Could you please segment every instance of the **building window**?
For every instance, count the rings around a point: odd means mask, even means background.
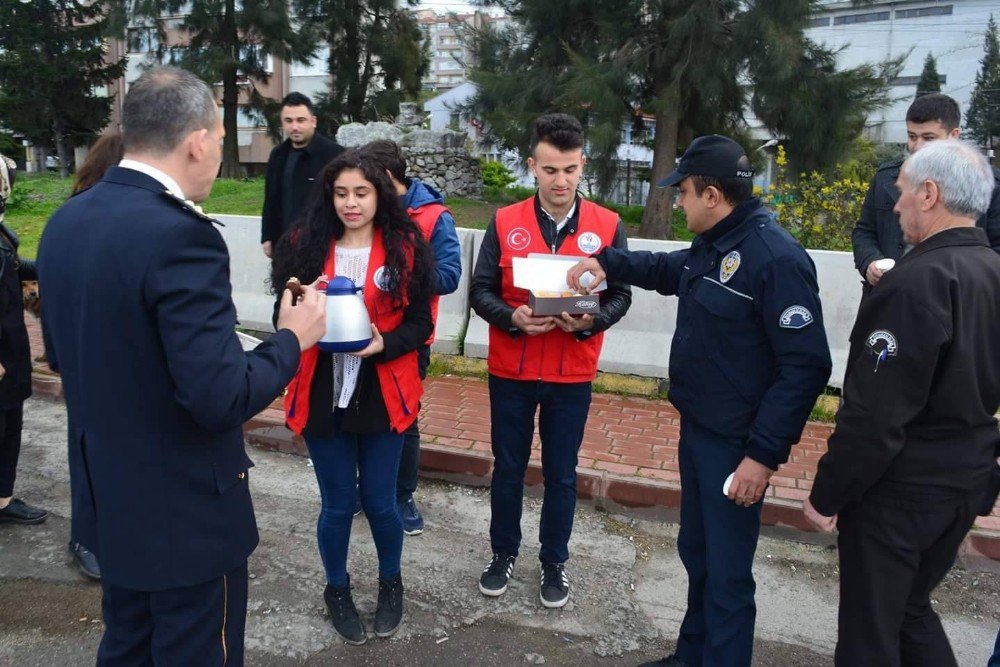
[[[807,28],[828,27],[831,21],[830,17],[826,16],[827,17],[822,17],[809,19],[807,23]]]
[[[127,34],[128,48],[130,53],[147,53],[156,50],[159,46],[159,41],[156,29],[149,27],[129,28]]]
[[[294,77],[301,76],[326,76],[329,72],[328,62],[330,55],[329,45],[324,45],[319,48],[309,64],[296,63],[292,62],[290,76]]]
[[[908,9],[899,9],[894,12],[897,19],[912,18],[917,18],[929,16],[953,15],[953,5],[942,6],[928,7]]]
[[[891,12],[885,11],[883,12],[874,12],[862,14],[854,14],[834,17],[833,25],[843,25],[863,23],[889,20]]]

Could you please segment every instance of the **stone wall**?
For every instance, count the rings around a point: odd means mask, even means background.
[[[403,146],[402,150],[407,161],[409,174],[433,186],[446,196],[480,198],[483,191],[481,170],[478,159],[472,156],[463,148],[431,148]]]
[[[447,197],[481,197],[483,189],[481,171],[478,159],[470,154],[464,147],[467,138],[465,134],[449,130],[440,132],[411,127],[403,127],[383,122],[374,122],[366,124],[354,123],[341,126],[337,134],[337,142],[346,147],[360,146],[375,140],[388,139],[399,144],[407,160],[409,174],[435,187]]]

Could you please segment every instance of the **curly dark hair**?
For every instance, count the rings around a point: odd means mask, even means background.
[[[395,306],[401,307],[405,294],[417,299],[427,298],[433,293],[435,278],[432,255],[421,232],[402,207],[397,193],[384,168],[369,156],[357,149],[351,149],[338,156],[323,169],[320,176],[322,189],[317,188],[305,212],[298,218],[297,223],[285,232],[275,247],[272,258],[271,292],[280,292],[290,277],[298,277],[303,284],[312,283],[322,272],[332,239],[342,239],[346,227],[336,214],[333,206],[334,184],[341,171],[356,168],[375,188],[377,200],[374,226],[381,230],[386,254],[386,275],[388,291]],[[408,259],[411,254],[413,258],[411,270]]]

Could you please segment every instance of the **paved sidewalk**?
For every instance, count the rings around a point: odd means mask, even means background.
[[[615,509],[631,509],[642,515],[676,519],[680,500],[679,468],[677,457],[680,418],[675,408],[667,401],[595,393],[579,460],[579,494],[582,499]],[[490,451],[490,417],[487,384],[479,379],[445,376],[428,378],[420,421],[422,437],[421,470],[426,475],[477,485],[487,485],[493,466]],[[817,462],[824,452],[832,426],[810,421],[786,464],[773,476],[765,500],[763,519],[766,526],[781,526],[811,532],[800,511],[814,480]],[[279,402],[246,424],[247,440],[258,446],[306,455],[304,443],[285,428]],[[990,517],[980,517],[966,544],[964,555],[974,558],[988,557],[1000,568],[1000,502]],[[44,364],[36,364],[35,388],[41,393],[53,396],[62,395],[57,379],[48,375]],[[526,482],[530,492],[541,487],[540,452],[537,432]],[[36,318],[26,315],[34,356],[42,354],[41,335]]]

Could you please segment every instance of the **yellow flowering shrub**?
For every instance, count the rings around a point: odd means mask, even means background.
[[[790,182],[787,177],[787,158],[783,147],[779,146],[776,159],[778,169],[776,182],[763,196],[763,201],[773,209],[780,224],[788,230],[806,248],[851,251],[851,233],[860,216],[862,204],[868,187],[868,179],[846,175],[839,164],[830,176],[814,172],[799,175],[797,182]]]

